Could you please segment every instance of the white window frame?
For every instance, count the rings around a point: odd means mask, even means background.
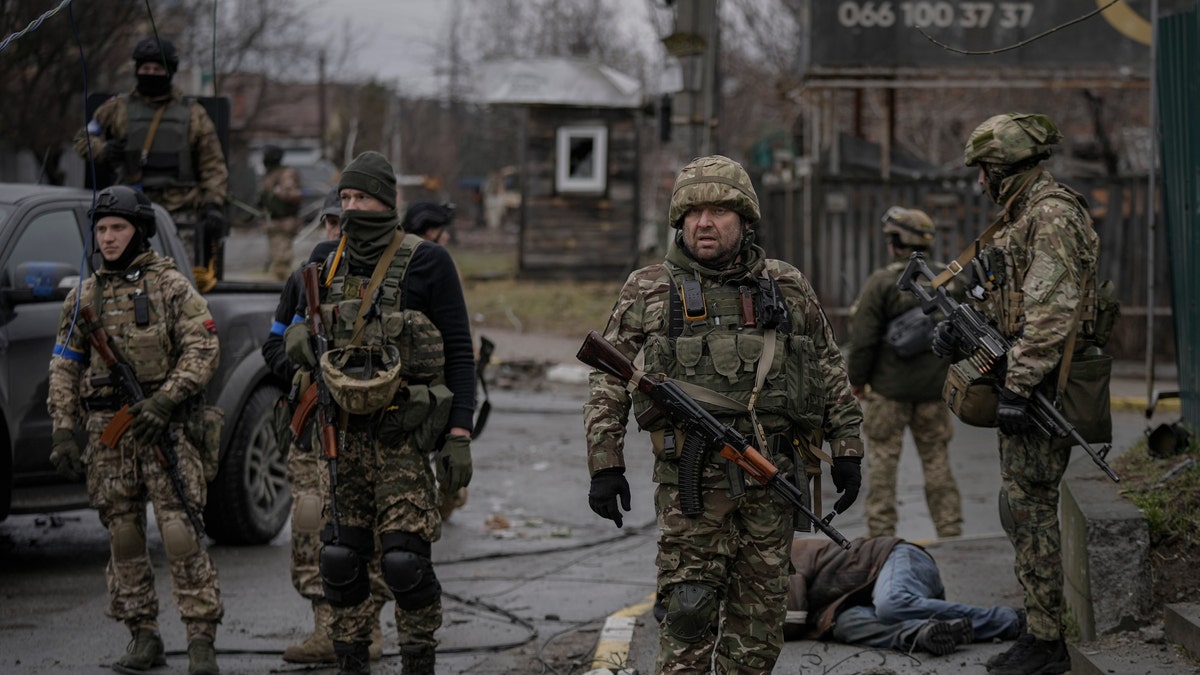
[[[556,134],[556,190],[561,193],[603,193],[606,187],[607,167],[607,127],[603,125],[572,125],[558,128]],[[588,177],[570,176],[570,156],[571,142],[578,139],[588,139],[592,141],[594,150],[591,163],[592,175]]]

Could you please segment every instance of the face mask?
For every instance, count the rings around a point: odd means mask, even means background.
[[[157,98],[171,94],[171,77],[167,75],[136,74],[137,82],[137,91],[142,95],[148,98]]]

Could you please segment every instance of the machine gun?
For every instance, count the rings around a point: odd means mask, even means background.
[[[847,550],[851,543],[829,523],[833,514],[822,520],[804,503],[803,494],[797,486],[786,480],[781,471],[752,445],[748,438],[730,426],[720,422],[671,380],[636,370],[632,362],[596,331],[590,331],[576,356],[580,361],[623,381],[632,383],[651,399],[655,407],[673,424],[684,430],[686,437],[680,463],[680,503],[685,516],[694,517],[701,513],[700,480],[707,451],[719,448],[720,455],[740,467],[757,482],[774,490],[832,540]]]
[[[116,389],[123,404],[101,434],[101,441],[111,448],[116,448],[124,434],[132,423],[134,416],[129,410],[130,406],[146,398],[131,366],[117,354],[109,336],[91,306],[83,306],[79,309],[91,345],[109,369],[106,383]],[[177,448],[179,441],[178,433],[168,425],[163,437],[164,442],[155,443],[152,447],[156,460],[167,476],[197,537],[202,541],[205,536],[202,520],[188,500],[182,475],[179,470]]]
[[[978,310],[949,296],[944,286],[936,288],[933,294],[919,283],[918,276],[931,280],[937,277],[927,265],[921,252],[914,252],[897,282],[898,288],[911,292],[921,300],[923,309],[927,314],[940,309],[972,350],[967,358],[982,375],[991,372],[1012,347],[1011,343],[983,317]],[[1111,447],[1110,443],[1103,445],[1099,451],[1095,450],[1042,392],[1034,389],[1028,411],[1032,420],[1042,434],[1051,438],[1070,438],[1078,445],[1082,446],[1099,468],[1115,483],[1121,479],[1104,460]],[[996,386],[1004,386],[998,380]]]

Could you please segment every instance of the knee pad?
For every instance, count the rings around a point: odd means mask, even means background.
[[[132,559],[145,554],[146,548],[145,536],[143,527],[133,520],[122,518],[111,523],[109,527],[111,555],[114,561],[123,561]]]
[[[319,567],[326,599],[333,607],[349,607],[359,605],[367,599],[370,593],[368,562],[374,551],[373,534],[371,530],[359,527],[340,527],[338,543],[333,542],[332,526],[328,525],[321,533],[322,547],[319,554]]]
[[[718,611],[717,593],[711,588],[704,585],[684,582],[676,584],[672,589],[663,621],[669,634],[675,638],[687,643],[693,643],[702,639],[715,628]]]
[[[381,560],[381,570],[383,578],[393,596],[398,607],[404,610],[417,610],[431,605],[440,597],[441,587],[432,565],[430,543],[411,533],[389,532],[380,536],[383,553]]]
[[[186,558],[196,553],[199,548],[197,534],[192,529],[190,523],[181,518],[171,517],[162,521],[160,526],[165,552],[168,559],[173,561]]]
[[[1001,487],[998,499],[998,505],[1000,521],[1005,532],[1011,539],[1014,531],[1014,525],[1009,502],[1007,493],[1003,487]]]
[[[322,524],[322,513],[323,507],[321,495],[308,493],[297,497],[293,512],[292,529],[298,533],[311,534],[320,531]]]

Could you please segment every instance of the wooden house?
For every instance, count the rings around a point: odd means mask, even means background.
[[[641,88],[634,79],[595,61],[570,58],[536,58],[488,63],[478,80],[481,100],[488,105],[517,107],[522,121],[515,147],[520,189],[518,254],[519,274],[526,278],[589,279],[612,280],[632,271],[637,252],[639,188],[638,115],[641,104]]]

